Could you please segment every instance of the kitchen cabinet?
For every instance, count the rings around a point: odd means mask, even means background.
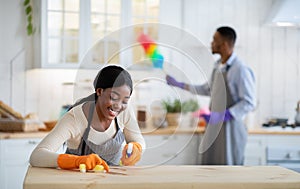
[[[282,136],[270,135],[266,137],[267,146],[266,151],[266,161],[267,165],[275,165],[284,167],[300,172],[300,137],[296,135],[290,136]]]
[[[299,148],[300,139],[299,135],[285,134],[250,134],[249,133],[245,151],[245,160],[244,164],[247,166],[279,165],[300,172],[300,146]],[[199,164],[200,161],[198,153],[199,144],[203,135],[202,133],[193,134],[189,133],[178,133],[174,135],[170,134],[166,134],[144,135],[147,147],[138,165],[158,165],[162,164],[171,165],[194,165]]]
[[[197,150],[198,152],[198,146],[200,138],[200,135],[186,134],[177,134],[173,135],[145,135],[144,137],[146,144],[146,149],[143,154],[142,158],[138,165],[159,165],[163,164],[170,165],[194,165],[197,163],[198,155]]]
[[[266,141],[265,136],[259,135],[248,135],[248,139],[245,150],[245,154],[244,165],[249,166],[266,165],[266,153],[267,145]],[[200,165],[201,160],[200,159],[200,157],[198,162]]]
[[[267,145],[264,137],[260,135],[249,135],[248,138],[245,151],[245,159],[244,164],[247,165],[265,165],[266,163],[266,151]]]
[[[41,140],[41,138],[29,138],[25,139],[6,139],[0,140],[0,181],[2,189],[19,189],[23,188],[23,182],[29,163],[29,158],[31,153],[37,145]],[[58,151],[63,153],[63,147]]]
[[[23,182],[29,163],[29,158],[31,153],[36,146],[40,141],[42,139],[36,138],[29,139],[16,139],[0,140],[1,162],[0,161],[1,188],[8,189],[14,188],[15,189],[22,188]]]
[[[300,149],[299,145],[300,143],[300,139],[299,135],[273,135],[269,134],[263,135],[249,135],[245,153],[245,165],[276,165],[284,167],[300,172]]]

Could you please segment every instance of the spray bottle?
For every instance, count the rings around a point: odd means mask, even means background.
[[[127,152],[125,153],[127,153],[127,157],[130,157],[133,150],[133,144],[131,143],[128,144]]]

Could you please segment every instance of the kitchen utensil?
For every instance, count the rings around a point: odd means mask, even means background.
[[[57,122],[57,120],[54,120],[50,121],[44,121],[44,123],[48,131],[52,130],[55,126]]]
[[[11,117],[15,118],[16,119],[23,119],[23,116],[21,115],[22,114],[16,111],[11,107],[6,104],[2,101],[0,101],[0,105],[1,113],[2,114],[10,118]]]

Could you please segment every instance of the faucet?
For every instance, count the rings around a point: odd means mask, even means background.
[[[299,112],[300,112],[300,99],[297,104],[297,106],[296,111]]]
[[[296,113],[295,119],[295,123],[296,125],[300,125],[300,99],[297,104]]]

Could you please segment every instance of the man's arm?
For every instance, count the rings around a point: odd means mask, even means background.
[[[255,78],[253,73],[251,69],[246,67],[243,67],[238,74],[237,81],[237,88],[238,102],[232,106],[229,110],[232,116],[236,118],[244,117],[244,116],[255,108],[256,104],[256,97],[255,82]]]

